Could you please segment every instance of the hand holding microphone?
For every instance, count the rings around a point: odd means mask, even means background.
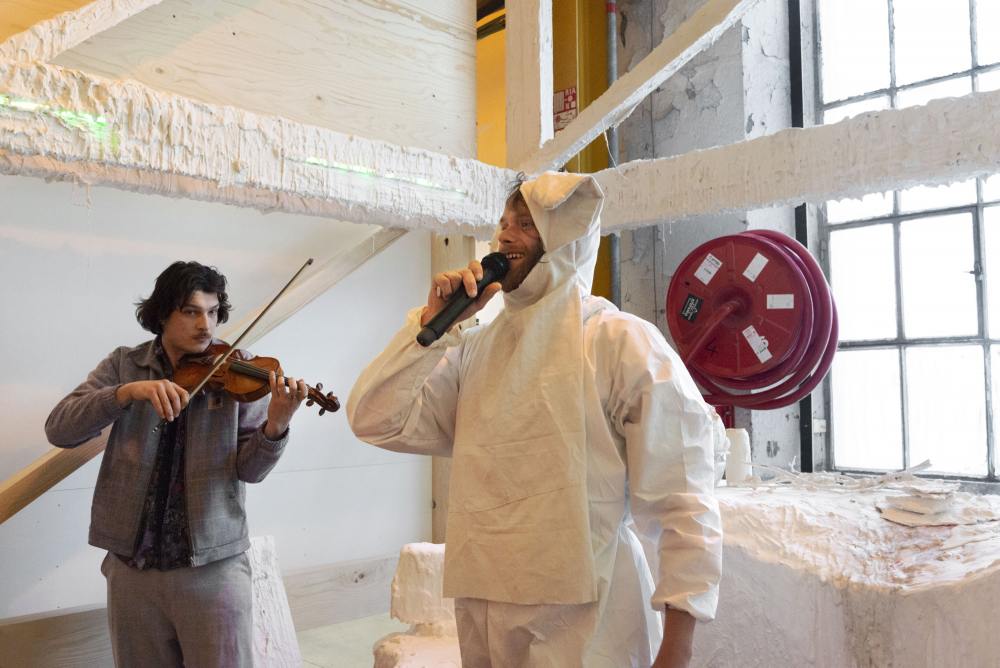
[[[468,268],[441,273],[434,277],[428,299],[428,306],[424,313],[421,324],[423,328],[417,337],[417,342],[426,347],[442,336],[454,323],[467,319],[480,310],[502,289],[499,283],[509,271],[509,260],[501,253],[492,253],[483,258],[482,263],[473,259]]]

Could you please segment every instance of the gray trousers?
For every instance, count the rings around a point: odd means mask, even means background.
[[[154,569],[141,571],[130,568],[109,552],[101,566],[108,583],[108,617],[116,668],[252,668],[252,597],[249,558],[245,553],[198,567],[180,568],[165,572]]]

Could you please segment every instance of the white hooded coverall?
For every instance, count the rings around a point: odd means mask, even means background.
[[[355,434],[367,443],[398,452],[453,457],[446,545],[444,596],[454,598],[464,668],[588,667],[650,666],[662,640],[661,612],[665,605],[686,611],[699,620],[712,620],[717,606],[722,546],[721,519],[714,495],[714,446],[726,437],[720,419],[704,401],[682,363],[655,327],[589,294],[599,245],[602,193],[591,176],[548,172],[521,187],[546,252],[518,289],[504,294],[505,308],[489,326],[450,332],[426,349],[415,342],[424,308],[415,308],[385,350],[362,372],[347,402],[347,417]],[[649,567],[640,540],[629,527],[632,522],[653,548]]]

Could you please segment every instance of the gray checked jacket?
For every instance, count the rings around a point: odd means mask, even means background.
[[[118,347],[90,373],[87,379],[53,409],[45,425],[48,440],[57,447],[72,448],[94,438],[108,425],[112,426],[94,494],[89,540],[90,544],[127,557],[133,554],[160,438],[153,430],[160,420],[150,402],[134,402],[122,410],[115,397],[116,390],[126,382],[163,379],[166,375],[155,353],[155,340],[133,347]],[[262,481],[279,460],[288,439],[287,433],[278,441],[271,442],[262,434],[270,396],[252,403],[240,403],[222,394],[200,395],[193,398],[186,409],[185,468],[186,502],[193,566],[199,566],[247,551],[250,544],[245,508],[245,484]]]

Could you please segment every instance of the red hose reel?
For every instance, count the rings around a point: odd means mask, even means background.
[[[710,393],[704,397],[709,404],[768,410],[792,405],[811,392],[827,374],[836,350],[838,335],[836,308],[823,272],[804,246],[782,233],[761,230],[718,238],[700,246],[680,264],[668,288],[666,304],[667,323],[678,350],[693,378]]]

